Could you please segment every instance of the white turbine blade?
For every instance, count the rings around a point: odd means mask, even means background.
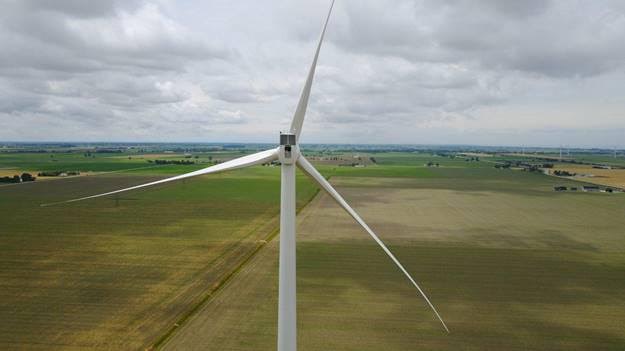
[[[299,142],[299,138],[302,128],[306,112],[310,94],[315,72],[318,58],[320,50],[324,37],[327,26],[332,10],[334,4],[334,0],[332,2],[324,24],[310,69],[295,112],[289,132],[296,135],[297,142]]]
[[[94,198],[106,196],[119,193],[164,183],[192,177],[207,174],[220,172],[237,169],[269,162],[277,159],[278,149],[272,149],[241,157],[192,172],[164,179],[148,183],[109,192],[85,197],[54,203],[48,204],[43,204],[40,206],[46,206],[58,204],[75,202]]]
[[[445,330],[449,333],[449,330],[438,312],[425,293],[394,255],[381,240],[355,211],[349,205],[342,197],[318,171],[314,167],[303,155],[300,155],[297,161],[298,166],[307,174],[324,190],[350,215],[360,224],[399,268],[409,280],[416,288],[435,314],[438,319],[442,324]]]

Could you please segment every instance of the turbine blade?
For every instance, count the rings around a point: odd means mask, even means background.
[[[208,167],[192,172],[164,179],[148,183],[117,190],[100,194],[48,204],[43,204],[40,206],[47,206],[65,203],[70,203],[119,193],[160,184],[201,175],[220,172],[242,168],[269,162],[277,159],[278,149],[272,149],[245,156]]]
[[[449,334],[449,329],[441,317],[438,312],[425,293],[394,255],[382,241],[355,211],[349,205],[343,198],[319,172],[314,167],[303,155],[300,155],[297,161],[298,165],[302,171],[308,175],[324,190],[352,217],[359,223],[390,258],[416,288],[421,295],[425,300],[445,329]]]
[[[299,143],[299,138],[302,128],[306,112],[310,94],[315,72],[318,58],[320,50],[333,7],[334,3],[334,0],[332,2],[324,24],[310,69],[303,89],[290,127],[290,131],[292,134],[296,134],[296,139]]]

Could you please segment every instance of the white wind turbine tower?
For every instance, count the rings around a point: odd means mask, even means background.
[[[296,213],[296,182],[295,166],[309,176],[351,216],[373,239],[389,257],[417,290],[432,310],[446,331],[450,332],[436,309],[424,292],[395,256],[356,212],[331,185],[300,152],[298,142],[305,116],[318,57],[332,9],[334,4],[333,0],[324,24],[316,49],[312,63],[288,132],[280,134],[280,147],[245,156],[192,172],[148,183],[96,195],[60,202],[54,204],[75,202],[109,195],[202,175],[220,172],[262,164],[277,160],[281,163],[280,241],[279,256],[278,351],[296,351]]]

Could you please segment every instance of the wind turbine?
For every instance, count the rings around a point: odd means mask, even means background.
[[[333,0],[325,20],[310,69],[288,132],[280,133],[280,147],[245,156],[192,172],[148,183],[100,194],[59,202],[55,204],[76,202],[110,195],[202,175],[232,170],[266,163],[279,160],[281,164],[280,238],[279,251],[279,291],[278,314],[278,351],[296,351],[296,345],[296,182],[296,166],[311,178],[349,214],[373,239],[397,266],[424,299],[447,332],[449,330],[440,315],[425,293],[391,251],[357,213],[300,152],[298,142],[302,129],[319,54],[334,2]]]

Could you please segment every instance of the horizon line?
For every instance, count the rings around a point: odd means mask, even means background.
[[[446,144],[428,143],[424,144],[412,143],[348,143],[326,142],[311,142],[307,143],[301,143],[301,145],[330,145],[361,146],[382,146],[425,147],[429,146],[442,147],[446,146],[453,147],[499,148],[554,149],[572,150],[573,149],[577,150],[590,149],[618,151],[625,150],[625,146],[612,147],[590,146],[556,146],[534,145],[491,145],[469,144]],[[238,144],[257,145],[276,145],[279,143],[267,142],[217,141],[74,141],[71,140],[63,141],[0,141],[0,145],[5,146],[8,144],[120,144],[125,145],[156,144],[175,144],[218,145],[234,145]]]

